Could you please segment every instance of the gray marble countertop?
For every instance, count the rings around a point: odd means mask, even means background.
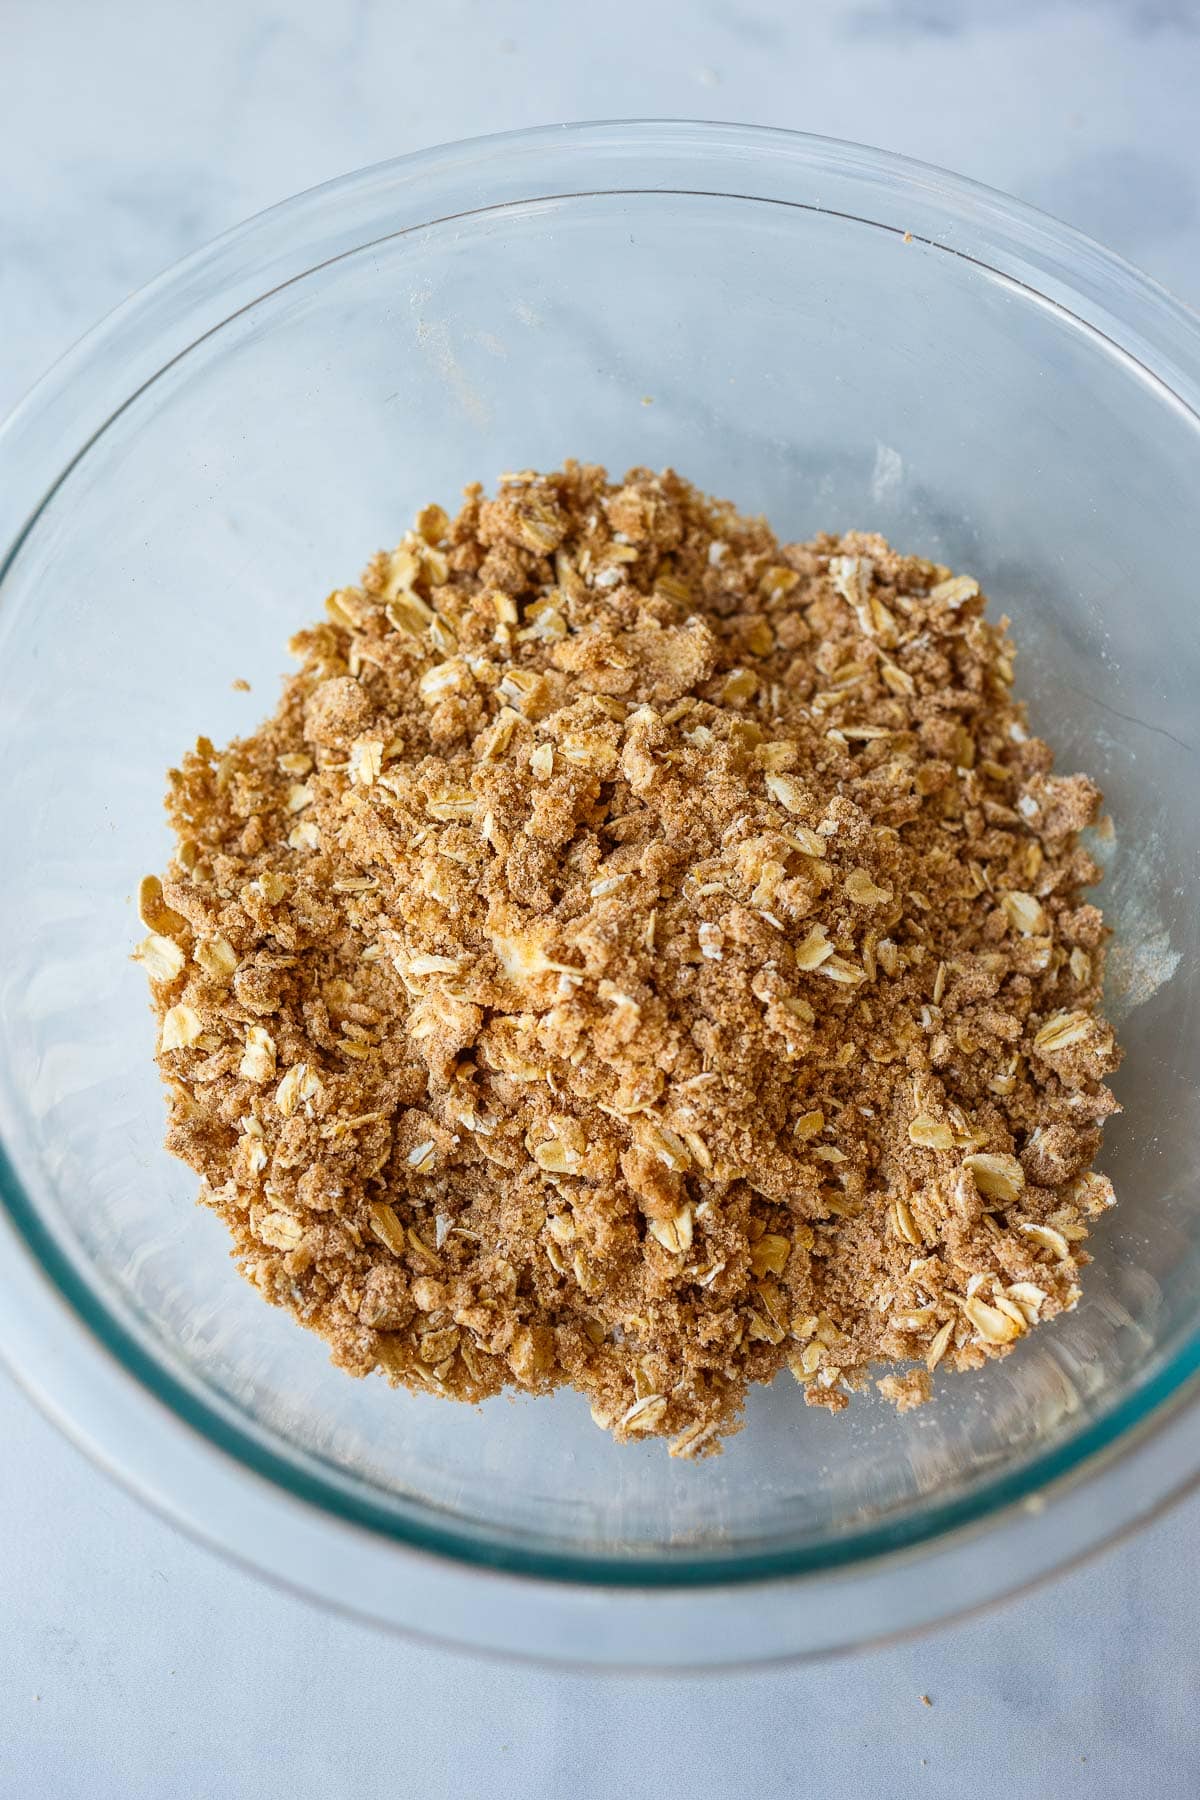
[[[1146,1786],[1167,1800],[1200,1794],[1195,1696],[1200,1669],[1193,1531],[1200,1530],[1200,1500],[1052,1587],[915,1644],[794,1671],[681,1682],[570,1675],[472,1662],[331,1618],[214,1559],[145,1512],[62,1442],[6,1379],[0,1379],[0,1800],[226,1800],[281,1795],[304,1799],[541,1800],[612,1795],[841,1797],[984,1794],[1129,1796]],[[1200,5],[1192,0],[689,0],[611,0],[592,11],[550,0],[444,0],[432,7],[401,0],[211,0],[191,8],[144,0],[4,0],[0,129],[0,412],[83,330],[135,286],[230,224],[295,190],[372,160],[457,136],[573,117],[668,115],[750,120],[855,138],[959,169],[1061,214],[1200,304]]]

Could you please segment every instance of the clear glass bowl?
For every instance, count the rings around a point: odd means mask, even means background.
[[[384,1621],[482,1646],[578,1660],[695,1664],[797,1655],[913,1627],[1033,1579],[1145,1515],[1200,1467],[1192,1382],[1200,1357],[1196,955],[1200,645],[1189,531],[1200,483],[1200,322],[1132,269],[1060,225],[972,184],[868,150],[779,132],[684,123],[542,130],[446,147],[372,169],[287,202],[182,264],[107,320],[38,386],[0,437],[0,942],[0,1346],[33,1390],[98,1457],[188,1527],[271,1574]],[[670,464],[790,535],[863,526],[976,575],[1018,630],[1021,686],[1062,760],[1100,777],[1116,822],[1105,900],[1119,937],[1112,994],[1128,1055],[1103,1156],[1122,1204],[1098,1229],[1082,1307],[976,1376],[944,1380],[936,1405],[903,1419],[866,1394],[840,1419],[805,1407],[790,1377],[751,1398],[748,1427],[721,1458],[698,1467],[669,1461],[658,1444],[616,1450],[575,1395],[462,1409],[338,1374],[323,1349],[236,1278],[222,1225],[194,1205],[195,1178],[159,1150],[163,1118],[130,895],[168,850],[159,806],[164,770],[201,730],[219,741],[270,711],[287,635],[377,546],[394,542],[418,505],[514,466],[552,466],[568,455],[625,466]]]

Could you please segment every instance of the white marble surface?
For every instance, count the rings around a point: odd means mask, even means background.
[[[0,1379],[0,1800],[195,1800],[284,1795],[312,1799],[543,1800],[610,1795],[888,1797],[988,1794],[1127,1796],[1145,1787],[1167,1800],[1199,1794],[1196,1501],[1096,1564],[991,1616],[919,1643],[828,1666],[701,1682],[599,1679],[472,1663],[323,1616],[199,1551],[100,1478]],[[1200,5],[1190,0],[748,0],[609,0],[592,15],[562,0],[441,0],[435,7],[401,0],[210,0],[193,7],[144,0],[0,0],[0,411],[102,311],[179,255],[271,200],[361,163],[451,137],[562,118],[646,114],[741,118],[854,137],[955,167],[1062,213],[1200,303]]]

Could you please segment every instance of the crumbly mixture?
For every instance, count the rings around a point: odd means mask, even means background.
[[[1076,1301],[1087,1219],[1112,1204],[1111,1184],[1092,1169],[1118,1051],[1099,1009],[1105,930],[1081,892],[1099,873],[1078,839],[1101,798],[1085,775],[1058,776],[1011,693],[1013,649],[973,581],[858,533],[791,545],[675,476],[568,464],[560,473],[508,475],[492,500],[474,487],[454,520],[435,504],[290,646],[300,662],[273,719],[222,751],[203,738],[169,779],[176,859],[140,896],[174,1151],[203,1175],[203,1198],[228,1224],[242,1269],[266,1297],[327,1338],[341,1367],[463,1400],[571,1384],[615,1437],[664,1436],[677,1456],[709,1452],[738,1425],[746,1389],[789,1366],[809,1403],[840,1409],[874,1365],[915,1365],[878,1383],[901,1409],[924,1402],[938,1365],[973,1369]]]

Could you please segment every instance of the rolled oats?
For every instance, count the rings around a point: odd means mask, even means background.
[[[220,752],[204,738],[169,777],[177,859],[138,891],[175,1152],[194,1165],[259,1291],[326,1336],[342,1368],[464,1400],[573,1385],[617,1438],[660,1435],[678,1458],[711,1454],[738,1425],[746,1388],[790,1366],[810,1403],[840,1409],[872,1365],[909,1365],[879,1385],[902,1410],[926,1400],[938,1367],[974,1368],[1077,1302],[1088,1220],[1112,1203],[1111,1185],[1092,1169],[1118,1052],[1099,1011],[1105,935],[1082,890],[1097,874],[1076,838],[1100,800],[1084,776],[1058,777],[1011,694],[1012,650],[974,582],[858,533],[790,545],[670,474],[635,470],[620,484],[572,463],[557,474],[504,477],[495,499],[472,487],[455,519],[434,505],[292,644],[300,663],[272,719]]]

